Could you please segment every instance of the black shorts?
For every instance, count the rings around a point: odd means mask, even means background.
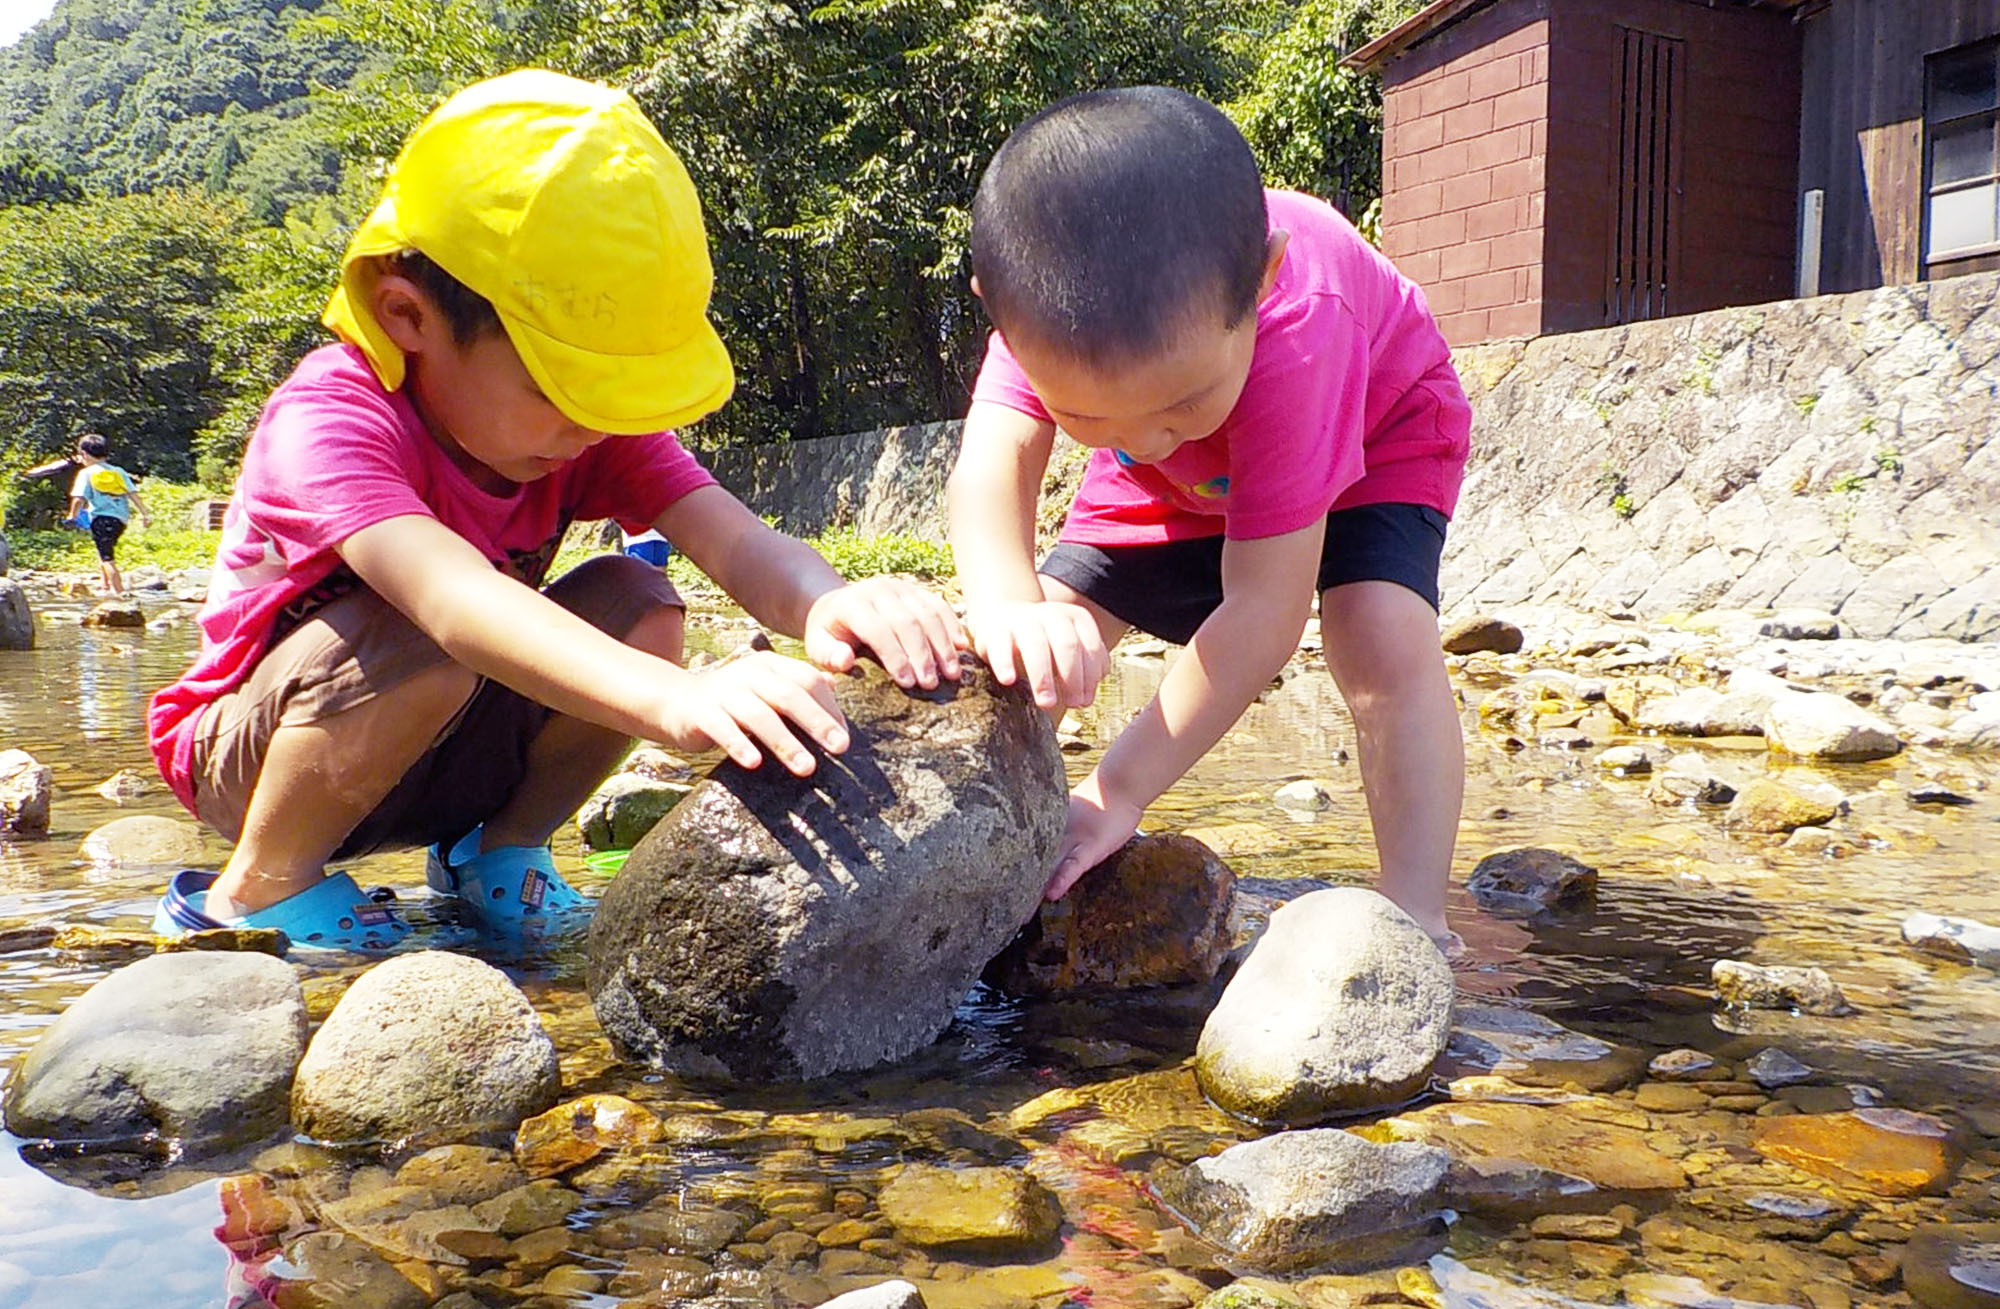
[[[1222,601],[1221,560],[1224,537],[1218,535],[1153,545],[1100,547],[1070,542],[1059,543],[1044,560],[1039,572],[1064,583],[1136,629],[1175,643],[1185,644]],[[1440,605],[1439,568],[1448,519],[1430,506],[1383,502],[1334,511],[1327,516],[1317,591],[1361,581],[1389,581],[1415,592],[1436,610]]]
[[[92,517],[89,528],[99,559],[106,562],[113,561],[115,544],[127,527],[126,520],[110,515],[97,515]]]

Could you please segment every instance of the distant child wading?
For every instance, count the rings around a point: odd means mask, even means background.
[[[123,577],[115,562],[115,547],[135,513],[144,527],[150,519],[137,491],[135,478],[124,469],[108,462],[109,444],[104,436],[92,433],[80,437],[75,446],[75,458],[84,465],[73,479],[67,513],[69,520],[85,527],[91,534],[99,561],[102,592],[115,597],[124,595]]]

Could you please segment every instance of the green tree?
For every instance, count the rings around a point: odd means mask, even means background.
[[[9,465],[22,466],[65,450],[82,430],[102,430],[134,468],[183,478],[192,471],[191,440],[221,404],[204,329],[216,303],[231,290],[222,269],[225,253],[242,238],[246,220],[240,207],[198,193],[162,192],[154,195],[0,209],[0,436]]]
[[[0,152],[0,206],[58,203],[80,199],[83,192],[75,180],[47,161],[18,150]]]
[[[1226,108],[1249,140],[1269,184],[1311,193],[1328,200],[1370,230],[1381,192],[1381,92],[1378,78],[1340,67],[1338,60],[1412,15],[1425,0],[1302,0],[1288,27],[1265,46],[1246,91]]]

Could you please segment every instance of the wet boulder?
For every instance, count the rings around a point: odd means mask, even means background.
[[[1828,692],[1811,692],[1775,697],[1763,723],[1770,748],[1802,757],[1839,761],[1863,761],[1889,757],[1903,747],[1892,726],[1842,696]]]
[[[1943,1191],[1949,1184],[1960,1154],[1948,1124],[1930,1115],[1889,1108],[1863,1108],[1844,1113],[1796,1115],[1759,1120],[1753,1145],[1767,1157],[1856,1190],[1883,1196],[1913,1196]]]
[[[24,750],[11,749],[0,751],[0,833],[28,835],[45,835],[49,826],[53,771]]]
[[[1719,960],[1711,968],[1711,979],[1719,998],[1730,1008],[1788,1010],[1805,1014],[1840,1016],[1855,1012],[1836,983],[1820,968],[1808,966],[1762,966],[1734,960]]]
[[[1599,870],[1571,856],[1552,850],[1531,847],[1498,852],[1481,859],[1467,879],[1467,891],[1482,905],[1493,908],[1521,911],[1575,909],[1595,901]]]
[[[150,794],[156,788],[143,775],[131,769],[119,769],[96,788],[95,793],[111,803],[121,807],[135,802]]]
[[[277,959],[259,954],[188,953],[161,955],[138,961],[106,977],[61,1014],[24,1058],[7,1088],[4,1123],[15,1135],[73,1141],[134,1141],[151,1132],[183,1142],[193,1152],[264,1135],[282,1126],[294,1069],[306,1045],[307,1018],[303,996],[293,969]]]
[[[1421,926],[1376,891],[1347,887],[1316,891],[1282,905],[1206,1020],[1197,1049],[1195,1068],[1203,1092],[1221,1109],[1258,1122],[1303,1125],[1343,1112],[1389,1105],[1407,1099],[1422,1087],[1449,1038],[1454,985],[1449,965]]]
[[[1012,994],[1044,996],[1078,992],[1206,982],[1214,978],[1230,946],[1229,920],[1236,879],[1229,867],[1201,842],[1185,835],[1139,835],[1083,876],[1062,900],[1047,902],[988,970],[988,978]]]
[[[103,824],[86,835],[79,848],[83,856],[99,867],[189,867],[199,864],[203,851],[202,829],[192,822],[155,815],[128,815]]]
[[[1905,1247],[1901,1259],[1902,1283],[1916,1303],[1931,1309],[2000,1309],[2000,1222],[1958,1224],[1934,1223],[1918,1227]]]
[[[1001,688],[985,667],[969,662],[962,680],[931,691],[904,691],[872,664],[838,681],[837,693],[850,724],[851,747],[802,780],[773,765],[751,771],[723,762],[638,845],[598,905],[588,944],[588,984],[600,1022],[620,1052],[676,1071],[750,1079],[809,1078],[902,1057],[935,1039],[989,961],[1037,908],[1067,815],[1066,785],[1053,729],[1022,687]]]
[[[82,620],[81,625],[88,628],[142,629],[145,625],[145,616],[138,602],[128,597],[115,597],[101,602],[90,610]]]
[[[329,1141],[374,1140],[515,1125],[555,1104],[560,1085],[556,1049],[526,998],[500,970],[468,957],[437,950],[398,956],[373,967],[352,984],[315,1035],[300,1064],[291,1099],[293,1123],[308,1134]]]
[[[35,645],[36,632],[34,616],[24,590],[18,582],[0,576],[0,650],[32,650]]]
[[[1942,916],[1926,912],[1918,912],[1905,918],[1901,926],[1901,935],[1904,942],[1923,952],[1992,969],[2000,969],[2000,928],[1977,920]]]
[[[1443,1150],[1416,1143],[1376,1144],[1338,1128],[1285,1132],[1235,1146],[1164,1177],[1158,1185],[1162,1200],[1204,1237],[1244,1262],[1274,1272],[1317,1266],[1365,1267],[1390,1261],[1436,1221],[1450,1158]]]

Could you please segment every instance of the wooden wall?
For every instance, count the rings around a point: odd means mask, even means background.
[[[1825,201],[1820,289],[1828,294],[1915,282],[1922,278],[1924,60],[1930,54],[2000,34],[2000,0],[1834,0],[1804,11],[1803,93],[1805,106],[1799,168],[1800,190],[1823,189]],[[1965,272],[1987,261],[1968,261]]]
[[[1684,92],[1675,108],[1680,184],[1671,262],[1678,274],[1666,297],[1666,312],[1675,315],[1790,297],[1793,293],[1799,120],[1799,34],[1789,18],[1776,12],[1697,4],[1682,0],[1558,0],[1551,29],[1546,259],[1543,282],[1543,331],[1558,332],[1605,325],[1615,319],[1607,308],[1605,284],[1612,253],[1618,173],[1622,29],[1640,30],[1684,42]]]

